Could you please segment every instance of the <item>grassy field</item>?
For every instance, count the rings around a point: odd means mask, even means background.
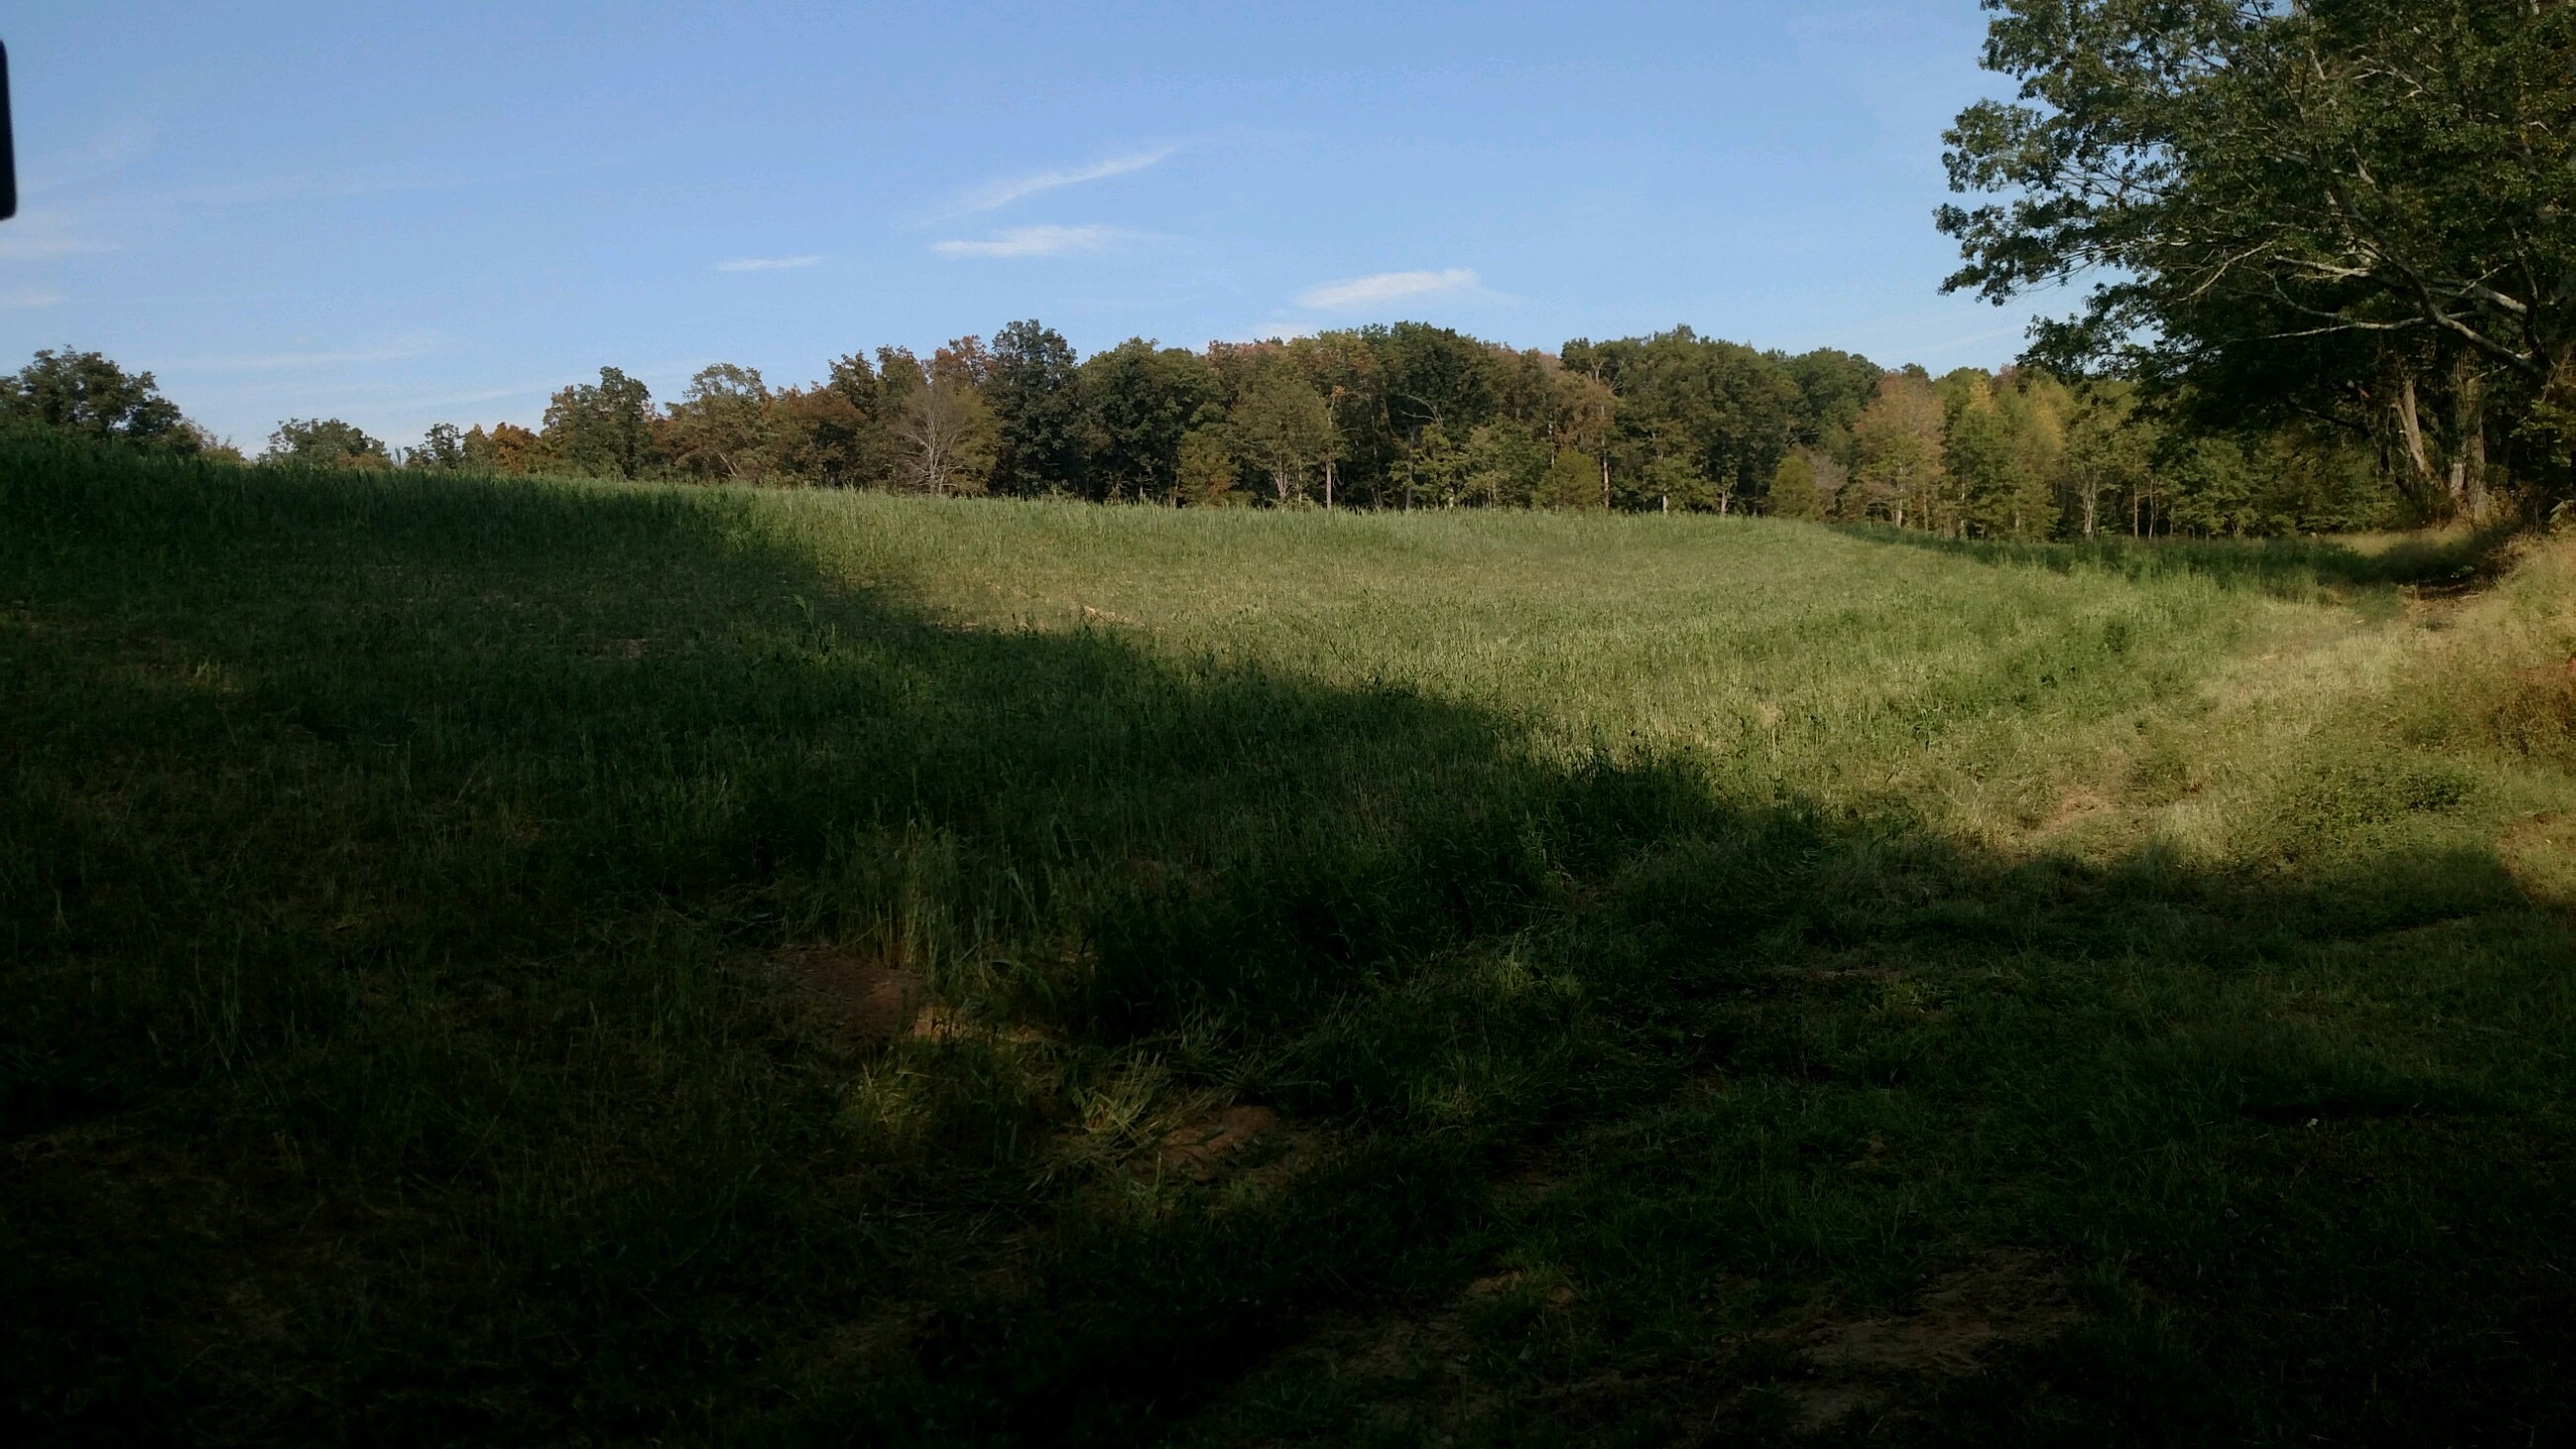
[[[2576,547],[2415,541],[1991,549],[1755,520],[1173,511],[194,467],[19,445],[0,462],[0,1413],[20,1442],[1449,1444],[2546,1442],[2576,1434],[2576,849]]]

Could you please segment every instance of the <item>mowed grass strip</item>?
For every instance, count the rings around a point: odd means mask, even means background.
[[[49,1440],[1657,1443],[1694,1438],[2490,1440],[2563,1432],[2576,1317],[2569,1124],[2576,559],[2556,544],[2483,566],[2489,541],[1989,549],[1753,520],[1181,511],[234,470],[18,444],[0,450],[0,1104],[5,1413]]]

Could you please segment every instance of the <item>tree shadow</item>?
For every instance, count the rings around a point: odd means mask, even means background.
[[[899,576],[856,580],[797,531],[838,525],[741,493],[263,473],[22,452],[7,461],[0,563],[23,626],[5,637],[6,1089],[10,1413],[51,1437],[1127,1442],[1179,1432],[1345,1435],[1374,1400],[1228,1398],[1264,1356],[1331,1314],[1423,1312],[1512,1254],[1547,1256],[1587,1284],[1546,1359],[1499,1319],[1461,1350],[1497,1398],[1546,1423],[1555,1386],[1815,1290],[1900,1296],[1930,1262],[1990,1241],[2040,1248],[2184,1314],[2175,1347],[2144,1370],[2090,1362],[2100,1388],[2319,1422],[2508,1423],[2543,1411],[2576,1306],[2543,1266],[2576,1222],[2539,1105],[2563,1094],[2561,929],[2534,911],[2492,851],[2437,832],[2266,872],[1994,852],[1893,812],[1723,796],[1683,761],[1546,761],[1510,719],[1398,687],[1346,690],[1094,632],[989,631],[938,617]],[[939,1007],[892,1040],[837,1039],[774,963],[791,946],[914,977]],[[2507,1033],[2472,1045],[2298,1015],[2262,978],[2444,1001]],[[1171,1171],[1167,1131],[1227,1102],[1261,1105],[1291,1127],[1205,1181]],[[2420,1404],[2368,1386],[2396,1360],[2448,1374]],[[1504,1179],[1535,1157],[1567,1190],[1518,1208]],[[2273,1142],[2310,1118],[2339,1125],[2314,1152]],[[2165,1310],[2110,1304],[2098,1321],[2127,1333]],[[1745,1383],[1806,1371],[1756,1357],[1727,1370]],[[2458,808],[2418,790],[2397,815]],[[2358,1330],[2333,1304],[2381,1305]]]
[[[2322,537],[2232,540],[2102,538],[2094,541],[2031,542],[1953,539],[1881,525],[1847,525],[1837,530],[1851,536],[1999,566],[2046,569],[2057,573],[2092,572],[2140,581],[2185,576],[2207,578],[2227,588],[2290,598],[2314,598],[2330,589],[2407,588],[2446,593],[2470,591],[2492,582],[2510,565],[2512,542],[2526,535],[2517,525],[2501,524],[2489,528],[2398,536],[2359,546],[2354,540]]]

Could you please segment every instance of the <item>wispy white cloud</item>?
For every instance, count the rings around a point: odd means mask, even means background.
[[[403,360],[422,356],[430,349],[424,344],[403,344],[370,349],[341,351],[280,352],[210,357],[185,360],[175,365],[204,371],[274,371],[339,367],[354,364]]]
[[[422,400],[432,405],[454,405],[523,397],[541,397],[550,396],[561,388],[561,383],[542,382],[512,386],[496,387],[442,394]]]
[[[1213,340],[1238,344],[1251,344],[1275,341],[1284,341],[1316,335],[1322,329],[1316,322],[1293,319],[1272,319],[1247,328],[1239,329]]]
[[[20,289],[0,293],[0,309],[30,309],[56,306],[66,299],[60,292],[38,289]]]
[[[562,382],[465,390],[428,390],[414,384],[384,381],[346,381],[327,384],[292,383],[258,383],[227,390],[194,389],[199,392],[214,391],[216,395],[239,400],[277,399],[292,402],[311,402],[322,399],[343,399],[384,410],[452,407],[504,399],[544,399],[562,388]]]
[[[1421,270],[1378,274],[1317,285],[1299,294],[1296,300],[1300,306],[1328,310],[1349,310],[1373,307],[1409,297],[1477,288],[1478,274],[1468,269],[1448,269],[1439,271]]]
[[[75,206],[56,208],[22,208],[19,216],[0,228],[0,261],[31,261],[100,254],[118,249],[99,235],[99,222],[91,207]]]
[[[953,204],[928,220],[939,221],[997,209],[1028,196],[1138,172],[1158,164],[1174,154],[1175,148],[1169,147],[1111,157],[1086,166],[1044,172],[991,182],[963,193]]]
[[[246,178],[180,187],[153,199],[190,210],[313,200],[355,199],[458,187],[474,183],[458,175],[432,175],[388,168],[367,168],[347,171],[309,172]]]
[[[932,250],[942,256],[954,258],[1025,258],[1101,252],[1133,239],[1135,234],[1113,227],[1096,225],[1066,226],[1050,224],[1011,229],[982,240],[945,240],[933,244]]]
[[[827,259],[822,254],[769,258],[758,257],[729,260],[716,264],[715,271],[731,273],[798,269],[813,266]]]
[[[1055,304],[1069,310],[1125,312],[1174,308],[1204,301],[1211,290],[1203,287],[1188,287],[1167,292],[1126,295],[1092,295],[1070,296]]]
[[[114,173],[151,154],[156,148],[160,134],[154,122],[140,117],[125,119],[99,133],[80,146],[52,156],[39,158],[26,168],[21,187],[29,196],[38,196]]]
[[[83,194],[66,182],[48,181],[42,189],[22,188],[21,214],[0,228],[0,262],[43,261],[146,249],[168,240],[173,225],[200,223],[210,211],[299,201],[357,199],[459,185],[459,180],[378,171],[277,176],[163,189],[127,188]],[[103,158],[95,175],[75,176],[74,180],[90,180],[118,167],[113,135],[93,149]]]

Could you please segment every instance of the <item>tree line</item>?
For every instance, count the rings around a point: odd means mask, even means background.
[[[617,367],[553,393],[539,426],[437,424],[413,447],[395,449],[338,418],[284,420],[256,461],[275,464],[873,489],[946,496],[1047,497],[1173,506],[1502,507],[1751,514],[1888,525],[1964,538],[2263,534],[2376,526],[2406,517],[2406,494],[2369,450],[2296,420],[2250,431],[2197,428],[2120,382],[2071,382],[2035,369],[1960,369],[1939,377],[1829,348],[1793,355],[1700,336],[1687,327],[1636,338],[1519,350],[1425,323],[1404,323],[1191,350],[1135,339],[1082,359],[1057,331],[1030,320],[948,343],[924,359],[899,346],[836,357],[818,382],[776,388],[749,366],[711,364],[666,404]],[[65,427],[162,447],[224,451],[159,396],[150,376],[68,348],[46,352],[0,388],[0,425]]]

